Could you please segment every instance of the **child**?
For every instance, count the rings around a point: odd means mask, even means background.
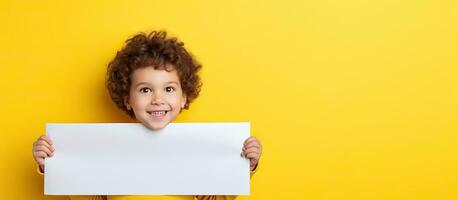
[[[148,35],[141,33],[126,41],[126,45],[108,65],[106,85],[112,99],[120,109],[136,120],[152,130],[162,129],[176,118],[182,109],[188,109],[191,102],[199,95],[201,84],[198,74],[201,66],[185,48],[183,43],[174,38],[168,38],[165,31],[153,32]],[[212,199],[219,200],[236,198],[233,196],[70,196],[71,199],[99,200],[106,199],[178,199],[187,200],[196,199],[203,200]],[[39,167],[38,172],[43,175],[44,169],[44,159],[53,156],[54,152],[53,143],[47,136],[43,135],[33,145],[33,156]],[[244,143],[241,155],[250,159],[250,168],[252,175],[257,167],[261,152],[261,143],[254,137],[250,137]]]

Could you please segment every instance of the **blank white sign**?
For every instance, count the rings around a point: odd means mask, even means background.
[[[53,157],[45,159],[45,194],[52,195],[195,195],[248,195],[250,191],[250,183],[249,160],[240,156],[244,141],[250,136],[250,123],[172,123],[158,131],[153,131],[140,124],[134,123],[90,123],[88,124],[46,124],[46,134],[54,142],[55,152]]]

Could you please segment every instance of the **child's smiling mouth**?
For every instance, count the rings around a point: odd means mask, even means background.
[[[164,118],[169,111],[167,110],[156,110],[154,111],[148,111],[146,112],[154,118],[159,119],[160,119]]]

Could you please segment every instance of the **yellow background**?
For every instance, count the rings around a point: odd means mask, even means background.
[[[31,151],[34,140],[44,132],[45,122],[133,122],[112,104],[104,85],[106,66],[127,38],[141,31],[146,32],[157,29],[165,29],[173,36],[179,37],[203,65],[202,75],[204,86],[200,97],[177,121],[190,122],[251,121],[253,135],[258,137],[264,146],[260,170],[252,181],[252,195],[242,199],[311,199],[315,200],[438,199],[458,199],[458,80],[458,2],[450,0],[395,0],[373,1],[353,0],[285,1],[201,1],[0,1],[1,30],[0,35],[1,136],[0,199],[67,199],[63,197],[43,197],[43,179],[35,172],[36,168]]]

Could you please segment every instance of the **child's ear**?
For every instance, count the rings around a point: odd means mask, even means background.
[[[186,95],[183,94],[182,99],[181,108],[183,109],[185,106],[187,102],[187,99]]]
[[[131,110],[131,107],[129,103],[129,96],[124,96],[123,100],[124,102],[125,107],[126,105],[127,110]]]

